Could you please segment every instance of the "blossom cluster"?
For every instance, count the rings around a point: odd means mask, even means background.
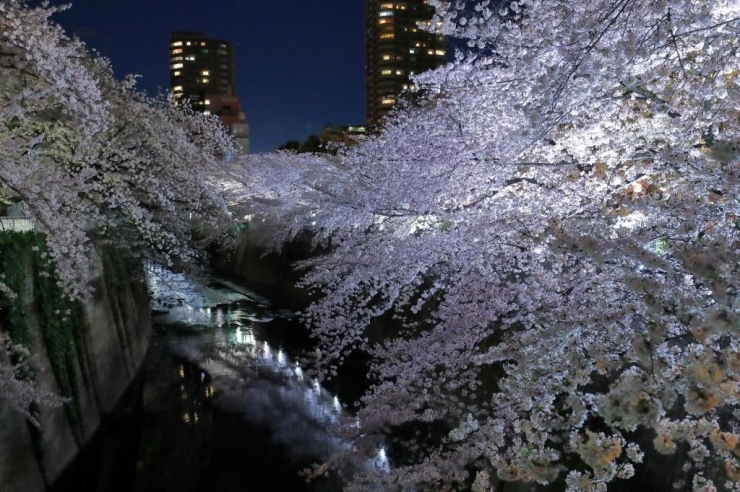
[[[70,298],[83,299],[91,293],[89,251],[93,243],[109,242],[138,255],[153,257],[162,262],[187,261],[198,255],[199,244],[219,235],[229,226],[230,216],[223,198],[211,178],[224,157],[234,154],[234,143],[217,117],[198,114],[163,97],[153,99],[135,90],[135,76],[117,81],[107,60],[87,49],[83,42],[69,37],[49,18],[60,8],[49,7],[47,2],[31,2],[24,0],[3,0],[0,4],[0,209],[20,202],[37,229],[46,235],[49,248],[49,261],[55,266],[61,286]],[[21,394],[19,406],[28,407],[17,379],[5,378],[0,394]],[[0,294],[7,299],[14,295],[0,279]],[[2,374],[12,374],[12,367],[0,364]]]
[[[382,133],[333,157],[281,153],[246,158],[221,181],[242,213],[264,220],[264,244],[274,246],[307,230],[325,247],[321,255],[298,265],[308,270],[302,283],[319,294],[304,316],[320,343],[320,374],[330,379],[354,350],[370,354],[372,386],[346,430],[360,455],[406,426],[444,425],[451,433],[415,462],[392,463],[387,473],[359,470],[350,490],[442,490],[465,487],[494,488],[496,479],[561,484],[569,490],[603,491],[615,480],[629,479],[647,456],[681,452],[684,466],[683,486],[698,490],[737,489],[738,475],[739,302],[740,176],[734,144],[740,134],[740,3],[732,0],[515,0],[505,1],[429,0],[438,9],[432,28],[468,44],[449,65],[414,77],[420,95],[386,119]]]

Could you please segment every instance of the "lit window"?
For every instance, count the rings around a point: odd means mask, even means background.
[[[382,25],[387,23],[391,23],[393,21],[390,19],[379,19],[378,22],[379,25]]]
[[[187,41],[189,42],[186,42],[186,45],[189,46],[191,45],[191,42]]]
[[[206,110],[202,113],[205,115],[210,115],[211,113],[210,111]]]
[[[421,46],[420,43],[417,42],[415,45],[416,47],[420,47]]]
[[[205,76],[209,76],[210,74],[209,70],[203,70],[202,72],[201,70],[201,75]]]
[[[181,71],[174,71],[173,74],[173,76],[177,76],[176,77],[181,75],[182,74]]]
[[[176,54],[181,54],[183,52],[182,48],[176,48],[178,49],[173,49],[171,52],[171,54],[175,55]]]
[[[379,17],[388,17],[393,16],[393,12],[391,11],[382,11],[379,13]]]
[[[439,56],[443,56],[445,55],[445,51],[443,50],[437,50],[436,49],[435,54]]]
[[[427,51],[428,55],[434,55],[435,53],[435,51],[433,50],[429,50]]]
[[[392,39],[394,38],[394,34],[392,33],[384,33],[379,36],[380,39]]]
[[[204,104],[206,105],[210,105],[211,103],[210,99],[205,99]]]
[[[380,7],[382,9],[391,9],[393,8],[393,4],[391,3],[384,3],[386,4],[381,4]]]
[[[402,86],[403,90],[407,90],[408,88],[408,86],[409,85],[405,84]]]
[[[200,44],[200,46],[206,46],[206,42],[203,42],[203,40]]]
[[[172,69],[179,69],[183,68],[183,64],[181,63],[176,63],[171,66]]]
[[[417,51],[413,48],[411,48],[410,50],[409,48],[409,53],[411,54],[415,54],[416,52]]]
[[[193,56],[186,56],[185,59],[187,61],[195,61],[195,57]]]
[[[200,81],[205,84],[208,83],[209,83],[209,79],[208,78],[204,78]]]
[[[171,46],[174,47],[182,46],[183,45],[182,41],[176,41],[171,43]]]
[[[383,55],[382,59],[385,60],[391,60],[392,58],[392,56],[387,54],[385,55]]]
[[[396,70],[396,75],[403,75],[404,71],[402,70]]]
[[[170,61],[173,62],[178,62],[183,60],[183,57],[181,56],[173,56]]]
[[[386,98],[388,97],[381,99],[381,104],[393,104],[395,103],[395,99],[393,98]]]
[[[392,70],[388,69],[381,71],[381,75],[388,75],[392,74]]]
[[[174,92],[182,92],[183,90],[183,86],[175,86],[173,89]]]

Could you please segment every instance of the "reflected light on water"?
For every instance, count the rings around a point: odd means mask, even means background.
[[[376,468],[383,471],[388,472],[390,469],[388,460],[386,452],[384,445],[381,444],[378,449],[377,455],[374,463]]]
[[[178,369],[179,378],[199,381],[197,387],[181,387],[182,406],[188,407],[175,413],[188,426],[211,422],[208,411],[196,399],[212,399],[217,390],[219,394],[212,404],[223,410],[239,412],[249,423],[269,428],[275,441],[287,447],[295,457],[324,456],[337,449],[349,449],[349,445],[331,430],[345,412],[339,397],[325,390],[319,381],[309,376],[292,356],[285,351],[281,342],[272,345],[262,338],[275,319],[288,320],[288,315],[270,311],[265,304],[254,304],[247,298],[219,288],[193,288],[184,277],[178,276],[177,302],[170,302],[157,321],[162,324],[197,328],[199,337],[172,337],[172,349],[198,369],[192,370],[181,365]],[[364,466],[389,471],[389,463],[384,446],[379,446],[372,456],[364,458]],[[317,358],[321,360],[321,352],[316,349]],[[358,429],[361,422],[355,417]]]
[[[190,412],[184,412],[182,416],[182,422],[186,424],[191,424],[196,425],[199,423],[200,419],[198,412],[192,412],[192,417]]]
[[[253,346],[257,344],[252,330],[248,328],[244,328],[238,327],[235,332],[235,343],[239,345],[249,345]]]
[[[334,396],[333,403],[333,407],[336,412],[341,412],[342,408],[339,398],[336,396]]]

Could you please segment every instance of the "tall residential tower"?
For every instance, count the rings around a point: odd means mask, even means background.
[[[245,115],[235,94],[235,73],[233,49],[231,42],[209,38],[202,32],[174,31],[171,36],[169,48],[170,62],[170,89],[177,98],[187,98],[195,111],[218,115],[222,122],[246,153],[249,147],[249,133]]]
[[[366,104],[368,124],[372,126],[378,123],[397,101],[399,94],[405,90],[413,89],[408,76],[438,67],[445,61],[446,43],[443,36],[421,29],[418,23],[430,23],[435,9],[427,4],[426,0],[366,0]]]

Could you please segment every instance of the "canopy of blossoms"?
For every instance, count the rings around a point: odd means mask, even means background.
[[[197,241],[207,241],[231,220],[224,201],[208,179],[224,157],[234,153],[233,143],[216,117],[200,115],[162,99],[152,99],[134,90],[134,78],[116,81],[107,60],[87,50],[82,42],[68,37],[49,18],[57,9],[23,0],[1,0],[0,5],[0,206],[21,203],[38,231],[45,234],[60,283],[70,297],[80,299],[90,294],[90,247],[108,242],[164,262],[190,260],[196,253]],[[28,382],[19,379],[21,356],[12,355],[13,365],[0,356],[0,394],[25,412],[34,396],[41,402],[59,401],[32,389]],[[25,350],[4,337],[0,349],[8,354],[26,354]],[[1,301],[11,300],[16,294],[3,283],[4,273],[0,278]]]
[[[416,77],[422,101],[406,105],[384,123],[384,132],[333,157],[285,153],[246,157],[221,178],[240,214],[262,218],[265,244],[275,247],[308,229],[327,248],[322,255],[300,265],[308,269],[302,283],[322,294],[305,314],[320,344],[318,361],[323,377],[332,377],[352,350],[371,354],[373,385],[345,430],[360,455],[412,428],[448,429],[429,445],[391,461],[391,470],[358,470],[348,490],[492,490],[497,480],[556,483],[572,491],[606,490],[609,483],[631,477],[646,455],[684,453],[683,485],[698,490],[740,490],[738,408],[740,289],[738,182],[740,1],[727,0],[510,0],[502,2],[430,0],[438,12],[430,27],[469,45],[451,64]],[[338,466],[346,456],[334,456],[319,471]]]

